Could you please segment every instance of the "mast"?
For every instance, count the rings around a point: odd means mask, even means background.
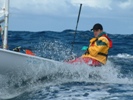
[[[5,12],[4,16],[5,14],[4,18],[5,16],[5,21],[4,32],[4,36],[3,45],[3,49],[7,49],[8,45],[7,47],[8,41],[8,25],[9,11],[9,0],[5,0]]]

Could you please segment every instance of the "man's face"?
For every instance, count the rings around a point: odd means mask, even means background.
[[[99,29],[97,30],[93,30],[94,34],[95,37],[99,37],[97,36],[103,31]]]

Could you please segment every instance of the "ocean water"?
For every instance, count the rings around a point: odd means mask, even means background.
[[[125,35],[115,34],[109,34],[109,36],[113,41],[113,48],[109,52],[109,56],[108,61],[106,65],[101,67],[91,67],[84,64],[82,65],[69,65],[65,64],[61,65],[55,64],[56,68],[50,65],[44,65],[39,62],[38,67],[34,68],[31,66],[26,66],[31,68],[31,70],[27,70],[25,73],[21,73],[21,71],[15,71],[11,74],[10,78],[12,78],[10,83],[7,77],[0,74],[0,99],[3,100],[9,99],[7,100],[133,100],[133,34],[123,34]],[[20,46],[24,49],[30,49],[38,56],[62,62],[67,59],[72,55],[79,57],[86,51],[82,51],[81,48],[88,45],[90,40],[93,36],[92,32],[86,31],[78,31],[74,45],[73,53],[70,53],[71,49],[71,44],[73,40],[74,34],[74,30],[66,30],[61,32],[45,31],[37,32],[15,31],[9,31],[9,49],[11,50],[16,47]],[[32,78],[28,81],[28,75],[32,73]],[[19,73],[22,74],[18,77],[15,73]],[[45,72],[50,73],[50,74],[46,76]],[[27,79],[27,81],[23,81],[23,79]],[[34,77],[39,76],[36,78]]]

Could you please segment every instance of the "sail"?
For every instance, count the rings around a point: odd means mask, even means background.
[[[5,0],[0,0],[0,18],[4,16],[5,4]]]

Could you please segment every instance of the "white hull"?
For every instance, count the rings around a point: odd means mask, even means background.
[[[53,75],[59,72],[58,71],[58,70],[63,63],[56,61],[35,56],[33,56],[25,54],[12,51],[8,50],[0,49],[0,92],[4,90],[6,91],[2,93],[0,93],[0,99],[2,98],[6,99],[15,97],[15,96],[20,94],[25,91],[28,87],[29,86],[30,88],[30,84],[34,84],[39,81],[46,77],[46,76]],[[6,88],[7,87],[9,88]]]
[[[21,71],[28,70],[26,71],[30,70],[28,71],[32,70],[29,68],[36,68],[38,67],[39,69],[40,65],[42,67],[51,66],[51,68],[57,65],[57,64],[61,64],[60,62],[51,60],[49,59],[39,57],[35,56],[33,56],[25,54],[12,51],[1,49],[0,50],[0,74],[4,75],[11,72],[12,71],[19,70]],[[43,69],[45,69],[44,67]]]

